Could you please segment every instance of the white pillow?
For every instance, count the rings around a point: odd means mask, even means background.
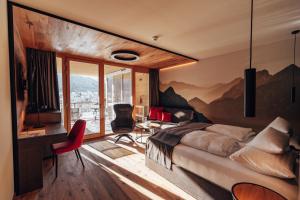
[[[249,146],[246,146],[241,149],[230,156],[230,159],[240,163],[246,167],[251,169],[259,173],[276,177],[283,178],[291,179],[296,177],[293,171],[293,167],[296,161],[296,157],[290,152],[283,154],[271,154]]]
[[[247,128],[235,126],[220,124],[214,124],[214,125],[207,127],[205,130],[221,134],[234,138],[242,142],[248,140],[251,136],[255,135],[255,133],[251,128]]]
[[[185,135],[181,140],[180,143],[190,147],[211,153],[220,156],[224,157],[228,157],[230,155],[234,152],[240,149],[239,141],[235,139],[224,135],[212,132],[199,130],[200,131],[194,131],[190,133]]]
[[[266,152],[271,153],[279,154],[284,152],[288,146],[289,144],[289,137],[288,135],[277,130],[271,127],[267,127],[262,131],[250,142],[246,145],[254,147]]]
[[[290,123],[288,121],[281,117],[278,117],[270,123],[267,127],[271,127],[281,132],[288,134],[290,133],[291,127]]]

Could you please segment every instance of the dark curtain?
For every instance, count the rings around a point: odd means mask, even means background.
[[[56,53],[54,52],[43,51],[30,48],[26,48],[27,68],[28,92],[28,112],[34,113],[35,112],[42,112],[60,110],[59,97],[59,93],[57,73],[56,58]]]
[[[150,69],[149,72],[149,86],[150,106],[159,106],[159,70],[157,69]]]

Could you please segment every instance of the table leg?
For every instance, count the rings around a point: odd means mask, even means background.
[[[139,142],[143,143],[142,136],[143,138],[142,134],[143,130],[142,128],[140,134],[141,141]]]

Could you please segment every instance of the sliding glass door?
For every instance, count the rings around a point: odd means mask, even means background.
[[[87,121],[87,124],[85,134],[85,139],[97,137],[112,133],[110,122],[115,119],[115,113],[113,107],[116,104],[134,104],[137,106],[134,112],[136,112],[134,117],[140,115],[146,116],[148,111],[149,101],[149,78],[147,72],[138,72],[130,68],[114,66],[96,62],[91,62],[79,59],[75,60],[65,57],[57,57],[57,67],[59,87],[60,102],[62,117],[62,121],[69,132],[77,119],[82,119]],[[143,113],[137,113],[137,107],[142,109]]]
[[[112,132],[110,122],[115,119],[115,114],[113,109],[113,105],[118,104],[125,103],[132,104],[132,70],[128,68],[125,68],[108,65],[104,65],[104,73],[105,93],[104,91],[105,99],[105,134],[113,133]]]
[[[81,119],[86,120],[87,123],[86,128],[85,135],[100,135],[100,103],[99,99],[100,95],[99,88],[99,64],[94,64],[74,61],[70,61],[69,66],[69,75],[70,101],[70,122],[72,127],[76,120]]]

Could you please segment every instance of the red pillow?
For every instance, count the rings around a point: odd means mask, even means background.
[[[171,122],[171,113],[166,112],[162,112],[162,117],[161,121],[167,122]]]
[[[162,121],[163,112],[159,110],[157,112],[157,120]]]
[[[157,114],[158,112],[162,112],[163,108],[164,107],[151,107],[149,113],[149,119],[152,120],[157,120],[158,119],[157,116],[158,118]]]

